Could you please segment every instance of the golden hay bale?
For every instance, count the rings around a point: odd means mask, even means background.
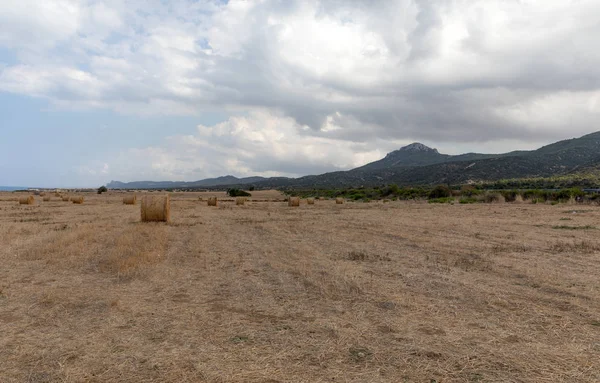
[[[76,197],[72,197],[71,200],[74,204],[83,204],[84,200],[84,197],[82,196],[74,196]]]
[[[315,199],[313,198],[308,198],[307,200],[307,204],[310,205],[314,205],[315,203]]]
[[[236,200],[236,205],[244,205],[246,201],[246,198],[244,197],[237,197]]]
[[[57,197],[61,198],[62,196],[59,192],[55,192],[54,194],[56,198]]]
[[[67,202],[70,201],[70,197],[68,196],[63,196],[61,197],[63,202]]]
[[[170,199],[169,194],[165,196],[146,196],[142,197],[141,202],[141,222],[170,222]]]
[[[336,204],[344,204],[344,199],[342,198],[338,198],[340,197],[336,198]]]
[[[137,201],[137,198],[135,194],[134,195],[126,196],[123,199],[123,204],[130,205],[135,205]]]
[[[298,197],[289,197],[288,202],[288,206],[293,207],[298,207],[300,204],[300,198]]]
[[[51,201],[51,196],[44,196],[43,199],[44,203],[45,202]]]
[[[23,197],[19,198],[19,204],[26,205],[33,205],[35,201],[34,197],[30,195],[31,196],[25,197]]]
[[[207,201],[207,205],[210,206],[217,206],[218,202],[217,197],[209,197]]]
[[[199,201],[203,201],[203,198],[201,197],[199,197]]]
[[[39,195],[43,197],[47,195],[46,194],[45,192],[40,192]]]

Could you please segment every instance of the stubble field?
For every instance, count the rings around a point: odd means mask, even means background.
[[[568,382],[599,382],[600,376],[600,210],[597,206],[512,204],[432,205],[421,202],[355,203],[336,205],[334,201],[319,201],[313,206],[288,207],[277,192],[257,192],[244,207],[228,201],[211,208],[197,198],[211,193],[175,193],[171,195],[171,224],[140,223],[140,205],[122,205],[122,194],[87,195],[83,205],[36,197],[36,205],[17,205],[17,193],[0,193],[0,382]]]

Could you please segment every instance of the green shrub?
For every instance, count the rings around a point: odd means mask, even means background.
[[[433,198],[428,200],[428,203],[438,203],[442,204],[447,203],[452,203],[454,202],[454,198],[452,197],[443,197],[441,198]]]
[[[516,200],[518,195],[520,195],[520,192],[513,190],[503,190],[499,192],[504,198],[506,202],[515,202]]]
[[[461,188],[460,193],[462,196],[471,197],[479,195],[483,192],[471,185],[463,185]]]
[[[550,192],[541,190],[534,189],[532,190],[527,190],[523,192],[523,198],[529,200],[537,200],[537,202],[544,202],[551,198],[551,194]]]
[[[583,197],[585,194],[581,189],[577,188],[570,188],[568,189],[563,189],[553,194],[553,198],[558,201],[562,202],[566,202],[572,198],[579,197]]]
[[[478,199],[473,197],[464,197],[459,200],[460,205],[461,204],[470,204],[477,203],[478,201]]]
[[[448,186],[444,185],[438,185],[430,192],[428,198],[430,199],[434,199],[447,198],[452,196],[452,192],[450,188]]]
[[[227,192],[230,197],[250,197],[251,195],[251,194],[245,191],[238,189],[228,189]]]
[[[98,188],[97,193],[99,194],[103,194],[101,193],[106,192],[108,191],[106,187],[104,186],[100,186],[102,187]]]

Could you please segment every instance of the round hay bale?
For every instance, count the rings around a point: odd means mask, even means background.
[[[246,201],[246,198],[244,197],[236,197],[236,205],[244,205]]]
[[[170,199],[169,194],[165,196],[146,196],[142,197],[141,202],[141,222],[170,222]]]
[[[70,201],[70,197],[68,196],[63,196],[61,197],[63,202],[68,202]]]
[[[33,205],[35,201],[34,197],[31,195],[27,197],[20,197],[19,200],[19,204],[24,205]]]
[[[338,198],[340,197],[336,198],[336,204],[344,204],[344,199],[342,198]]]
[[[40,195],[42,197],[46,196],[46,193],[44,192],[40,192],[39,196]]]
[[[84,200],[84,197],[82,196],[74,196],[76,197],[72,197],[71,200],[74,204],[83,204]]]
[[[137,198],[135,194],[134,195],[126,196],[123,199],[123,204],[128,205],[135,205],[137,201]]]
[[[46,196],[43,197],[43,201],[46,202],[52,201],[51,200],[51,196],[46,195]]]
[[[310,205],[314,205],[315,203],[315,199],[313,198],[308,198],[307,200],[307,204]]]
[[[207,201],[207,205],[210,206],[217,206],[218,204],[218,202],[217,197],[209,197]]]
[[[296,207],[300,206],[300,198],[298,197],[289,197],[288,202],[288,206],[292,207]]]
[[[199,197],[199,201],[203,201],[203,198],[201,197]]]

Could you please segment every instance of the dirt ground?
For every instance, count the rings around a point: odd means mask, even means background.
[[[59,201],[42,202],[38,196],[34,206],[18,205],[16,193],[0,193],[0,382],[578,382],[600,382],[600,207],[588,206],[527,204],[433,205],[421,202],[353,203],[337,205],[331,199],[293,208],[274,200],[283,198],[276,192],[257,192],[245,207],[222,201],[217,208],[197,199],[212,193],[171,194],[171,224],[140,223],[140,205],[128,206],[121,204],[122,194],[87,195],[83,205]]]

